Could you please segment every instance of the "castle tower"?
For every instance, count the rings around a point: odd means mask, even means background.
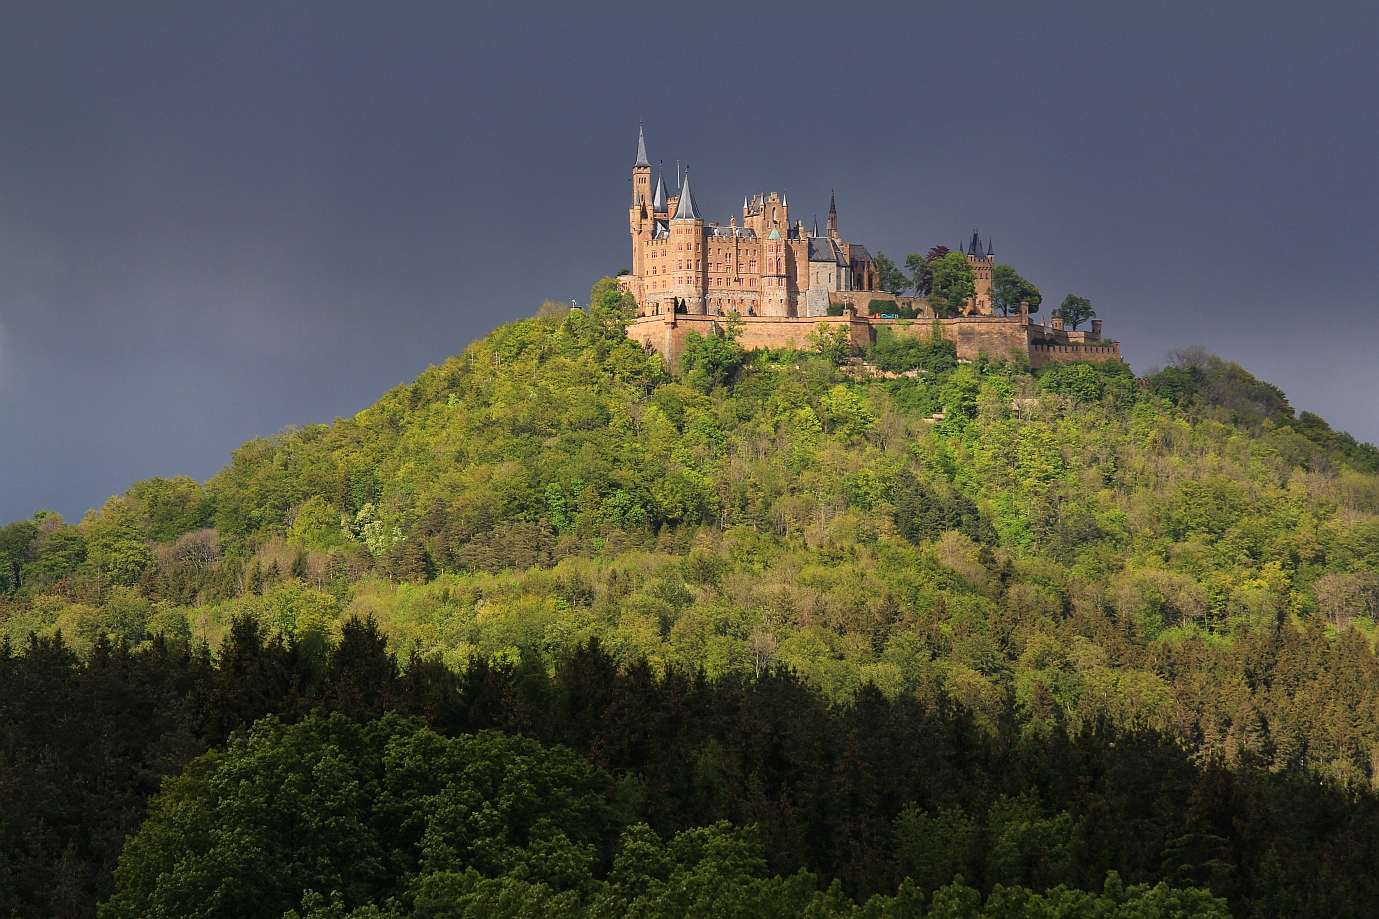
[[[789,304],[790,300],[787,271],[786,246],[783,236],[778,228],[773,226],[762,244],[761,297],[762,297],[760,315],[786,317],[790,315]]]
[[[647,158],[643,131],[639,125],[637,158],[632,171],[632,194],[629,220],[633,246],[633,254],[631,270],[633,277],[642,278],[646,271],[647,244],[650,239],[652,224],[647,208],[651,193],[650,182],[650,165]]]
[[[647,139],[641,130],[641,126],[637,126],[637,159],[632,168],[632,203],[627,211],[627,228],[632,235],[632,276],[638,279],[647,273],[647,245],[651,240],[651,231],[654,222],[647,210],[647,202],[651,196],[651,163],[647,159]],[[640,302],[642,290],[632,290]]]
[[[788,203],[783,193],[771,192],[767,194],[758,193],[749,201],[744,199],[743,218],[743,226],[752,230],[759,239],[763,239],[774,229],[779,230],[784,237],[789,231]]]
[[[836,242],[840,241],[837,224],[837,215],[834,191],[831,188],[830,197],[830,204],[827,223],[827,235]]]
[[[674,273],[672,295],[683,303],[688,314],[704,316],[707,312],[705,254],[703,250],[704,234],[704,222],[691,190],[687,170],[679,192],[675,211],[670,221],[670,245],[673,251],[668,253],[668,259],[674,257]]]
[[[994,240],[989,240],[984,250],[978,233],[975,229],[970,243],[966,248],[967,260],[973,271],[975,292],[972,304],[973,311],[981,315],[993,315],[991,299],[992,276],[994,267]]]
[[[633,168],[633,199],[645,202],[649,202],[651,197],[650,174],[650,165],[647,157],[644,134],[640,125],[637,152],[637,159]]]

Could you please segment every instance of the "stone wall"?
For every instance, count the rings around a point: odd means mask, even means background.
[[[1047,327],[1029,325],[1026,317],[973,316],[939,320],[941,335],[955,343],[959,359],[974,360],[984,354],[992,360],[1008,359],[1013,352],[1026,355],[1034,369],[1054,360],[1120,360],[1119,343],[1097,344],[1075,342],[1052,344],[1034,343],[1031,339],[1049,331]],[[739,342],[745,349],[809,347],[809,336],[821,325],[847,328],[852,345],[858,349],[874,342],[877,327],[891,327],[896,334],[920,337],[931,334],[933,320],[889,320],[850,314],[839,317],[741,317]],[[725,334],[726,317],[680,314],[642,317],[628,324],[628,337],[661,354],[673,366],[683,352],[685,339],[692,330],[704,336]]]
[[[1032,344],[1028,347],[1031,368],[1036,369],[1054,361],[1098,361],[1121,360],[1120,350],[1118,341],[1104,344]]]
[[[741,330],[738,341],[747,350],[767,348],[809,348],[809,335],[822,326],[847,328],[853,347],[860,348],[872,343],[874,334],[868,319],[854,316],[830,317],[741,317],[740,322]],[[673,366],[684,350],[685,339],[692,330],[704,336],[725,334],[726,321],[724,317],[679,314],[673,317],[667,316],[641,317],[628,325],[628,336],[646,347],[656,350]]]
[[[1028,354],[1030,328],[1021,317],[973,316],[938,320],[942,335],[956,345],[958,359],[973,360],[984,354],[991,359],[1005,359],[1010,357],[1013,350],[1021,354]],[[869,322],[876,327],[889,326],[898,334],[922,337],[930,335],[934,320],[891,320],[872,318]]]

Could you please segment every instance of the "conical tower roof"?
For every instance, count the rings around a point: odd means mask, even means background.
[[[652,196],[652,210],[655,212],[662,212],[666,211],[668,204],[668,194],[664,179],[663,161],[658,172],[658,180]]]
[[[702,219],[690,186],[687,167],[684,173],[677,209],[672,219],[680,220],[698,220]]]
[[[634,168],[649,168],[650,164],[647,158],[643,129],[639,123],[639,133],[637,159]]]

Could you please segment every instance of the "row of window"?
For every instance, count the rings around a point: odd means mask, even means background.
[[[669,282],[663,278],[657,278],[649,281],[649,289],[659,291],[663,291],[669,289]],[[724,278],[715,278],[710,280],[710,287],[729,287],[734,285],[734,279]],[[784,286],[784,279],[778,279],[768,278],[763,281],[763,286]],[[757,288],[757,278],[749,278],[746,285],[751,288]],[[743,285],[743,280],[739,277],[735,282],[739,286]]]
[[[695,270],[701,268],[702,263],[698,260],[694,260],[692,265],[689,260],[677,260],[676,270]],[[732,267],[729,263],[725,268],[725,263],[712,263],[709,270],[716,272],[732,271]],[[667,266],[663,267],[652,265],[649,272],[652,276],[668,273],[671,269]],[[775,260],[773,265],[768,261],[768,270],[774,267],[776,274],[784,274],[783,260]],[[753,274],[757,273],[757,262],[753,259],[747,269],[749,273]]]

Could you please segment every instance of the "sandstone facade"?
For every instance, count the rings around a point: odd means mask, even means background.
[[[855,347],[874,342],[877,328],[888,324],[904,334],[929,334],[934,318],[923,298],[899,297],[880,290],[875,260],[863,244],[844,242],[839,232],[836,204],[832,194],[825,231],[791,220],[786,194],[773,192],[744,197],[740,226],[733,215],[726,226],[706,222],[695,200],[686,171],[677,175],[673,194],[661,169],[653,186],[644,137],[639,133],[637,159],[633,167],[629,227],[632,240],[632,268],[618,280],[622,289],[635,297],[639,306],[628,335],[676,362],[689,332],[723,335],[730,315],[741,317],[740,343],[747,348],[806,347],[810,333],[820,326],[846,325]],[[1101,342],[1101,323],[1094,320],[1092,331],[1066,331],[1057,319],[1052,326],[1032,325],[1028,316],[995,316],[990,295],[995,251],[976,234],[961,248],[973,270],[976,291],[963,316],[938,320],[942,334],[955,342],[960,360],[984,355],[1000,359],[1020,352],[1036,367],[1050,360],[1119,359],[1119,345]],[[894,319],[903,306],[921,318],[910,321]]]

